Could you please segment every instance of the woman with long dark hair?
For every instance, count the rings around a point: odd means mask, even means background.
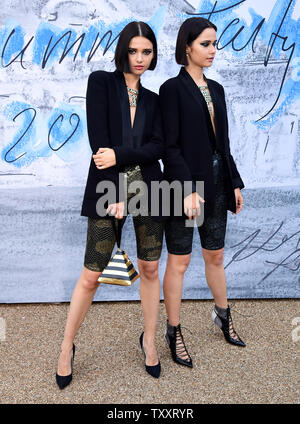
[[[226,283],[223,262],[224,243],[228,209],[235,215],[241,211],[243,204],[241,190],[244,186],[230,151],[225,96],[223,86],[214,80],[207,79],[203,73],[203,68],[211,66],[216,52],[216,26],[206,18],[194,17],[184,21],[179,30],[176,47],[176,63],[183,65],[177,77],[169,79],[161,86],[159,95],[162,114],[166,150],[164,162],[164,176],[169,182],[178,180],[183,184],[188,181],[192,182],[190,192],[186,192],[183,205],[185,217],[180,218],[173,216],[166,224],[165,231],[168,254],[167,266],[164,278],[164,298],[168,317],[166,336],[174,361],[192,368],[192,360],[184,343],[180,325],[180,312],[183,278],[189,263],[192,249],[193,226],[186,225],[186,217],[197,221],[204,208],[204,223],[198,226],[205,266],[206,279],[215,301],[212,317],[215,324],[220,327],[227,341],[238,346],[245,346],[233,327],[230,308],[227,302]],[[204,194],[197,192],[196,181],[204,181]]]
[[[92,154],[81,214],[88,217],[87,240],[83,270],[73,293],[63,339],[56,377],[57,384],[62,389],[71,382],[75,349],[74,338],[87,313],[99,284],[98,279],[110,259],[116,239],[110,215],[114,215],[123,226],[126,216],[119,179],[119,173],[125,174],[128,182],[144,181],[150,194],[151,181],[161,181],[163,177],[158,160],[162,157],[164,147],[163,143],[158,100],[158,95],[141,86],[140,77],[147,69],[154,70],[157,60],[157,45],[155,36],[150,26],[142,22],[131,22],[121,31],[115,54],[115,62],[116,68],[115,72],[95,71],[89,75],[86,99],[87,127]],[[160,296],[160,284],[158,274],[158,263],[161,253],[163,233],[163,223],[145,212],[133,216],[137,245],[138,266],[140,275],[140,292],[144,321],[144,331],[140,337],[140,344],[144,357],[146,371],[155,378],[159,377],[161,369],[155,346],[155,338]],[[116,189],[115,201],[108,205],[105,216],[99,216],[97,206],[102,195],[96,192],[97,183],[110,180]],[[129,192],[126,199],[130,198]]]

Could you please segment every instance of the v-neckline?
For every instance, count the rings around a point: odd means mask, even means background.
[[[129,98],[128,97],[129,111],[130,123],[130,127],[131,131],[133,130],[135,125],[137,112],[138,107],[136,104],[135,108],[135,112],[133,120],[133,121],[132,123],[131,116],[131,107],[129,102]]]
[[[216,127],[215,110],[215,105],[213,101],[212,95],[209,88],[208,84],[204,86],[199,86],[196,84],[204,99],[206,104],[207,108],[211,121],[212,126],[214,131],[215,137],[216,139]],[[213,116],[210,112],[209,106],[205,96],[205,93],[203,93],[202,89],[206,89],[208,91],[210,99],[210,102],[212,105]],[[206,79],[204,75],[205,81]]]
[[[128,87],[125,82],[126,88],[126,89],[128,100],[129,111],[130,121],[130,125],[132,131],[133,129],[135,124],[137,111],[138,102],[139,94],[139,90],[136,90],[129,87]],[[135,90],[133,91],[137,92],[136,102],[136,106],[132,106],[130,105],[130,101],[128,89]],[[131,114],[131,108],[134,107],[135,107],[135,111],[133,121],[132,123]]]
[[[116,87],[119,99],[118,106],[120,109],[122,121],[122,144],[134,145],[136,143],[138,144],[137,137],[140,138],[139,134],[143,134],[146,116],[145,109],[144,98],[144,94],[145,90],[142,85],[140,80],[139,84],[137,104],[134,119],[132,124],[131,121],[131,117],[129,100],[128,91],[126,85],[124,74],[118,70],[114,71]]]
[[[213,105],[214,109],[214,121],[215,131],[214,131],[212,122],[208,107],[203,95],[202,94],[196,83],[189,73],[186,70],[183,66],[180,71],[179,75],[186,84],[187,87],[191,93],[198,104],[201,104],[205,111],[210,128],[213,135],[217,144],[218,125],[217,110],[217,103],[214,91],[210,82],[204,74],[203,76],[209,90]]]

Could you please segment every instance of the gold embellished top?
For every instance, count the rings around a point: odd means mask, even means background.
[[[214,114],[213,104],[209,90],[209,89],[207,85],[201,85],[197,87],[200,89],[200,90],[206,102],[211,119],[214,132],[215,133]]]
[[[129,101],[130,107],[136,107],[137,105],[138,90],[137,90],[127,87],[128,94],[129,98]]]
[[[198,86],[207,104],[207,105],[210,115],[212,115],[212,109],[213,105],[209,90],[207,85],[202,85]]]

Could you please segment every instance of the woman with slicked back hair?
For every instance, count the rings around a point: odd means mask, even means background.
[[[233,345],[245,346],[233,327],[230,309],[227,300],[223,255],[228,209],[235,215],[241,211],[243,204],[241,190],[244,186],[230,151],[225,96],[223,86],[217,82],[205,77],[203,69],[212,65],[216,50],[216,26],[206,18],[194,17],[183,22],[178,33],[175,56],[178,64],[182,65],[179,75],[166,81],[160,88],[160,103],[162,114],[165,143],[164,176],[170,182],[178,179],[184,187],[184,182],[190,181],[190,191],[185,193],[183,204],[184,214],[180,217],[174,216],[166,223],[165,232],[168,255],[167,265],[164,278],[164,298],[168,317],[166,335],[173,359],[180,364],[192,367],[192,359],[184,343],[180,323],[180,308],[184,273],[189,265],[192,245],[194,226],[186,225],[189,220],[194,220],[199,232],[205,266],[206,279],[215,301],[212,317],[213,322],[220,327],[227,341]],[[204,181],[204,195],[199,190],[196,181]],[[204,221],[200,219],[204,211]]]
[[[87,313],[99,284],[98,279],[110,259],[116,241],[111,214],[118,220],[122,229],[127,214],[124,208],[124,199],[119,196],[119,173],[125,174],[128,183],[145,181],[150,194],[152,180],[161,181],[163,177],[158,159],[162,158],[164,148],[158,99],[158,95],[142,86],[140,80],[141,75],[147,70],[154,70],[157,62],[157,45],[155,36],[150,26],[143,22],[130,22],[120,34],[115,53],[116,70],[112,72],[98,70],[89,75],[86,98],[87,127],[92,156],[83,201],[81,215],[88,217],[87,238],[83,270],[73,293],[63,339],[56,377],[57,384],[62,389],[71,382],[75,349],[74,338]],[[161,254],[163,234],[163,223],[161,219],[155,219],[143,209],[143,213],[134,214],[133,218],[137,247],[138,265],[140,276],[140,292],[144,321],[144,331],[140,336],[139,341],[144,357],[146,371],[155,378],[159,377],[161,369],[155,346],[155,335],[158,316],[160,293],[160,284],[158,274],[158,262]],[[107,180],[115,184],[116,191],[116,201],[109,204],[103,216],[99,216],[96,206],[102,195],[95,191],[98,183]],[[127,192],[127,201],[135,194]]]

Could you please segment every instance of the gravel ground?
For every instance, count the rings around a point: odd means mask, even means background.
[[[181,320],[185,341],[194,362],[194,369],[183,367],[173,362],[163,336],[166,316],[163,303],[160,304],[160,316],[156,340],[163,373],[157,381],[145,372],[143,360],[138,341],[142,328],[142,316],[140,303],[136,301],[118,302],[94,302],[91,307],[75,339],[76,351],[72,384],[62,391],[56,386],[55,373],[69,304],[0,304],[0,335],[2,339],[0,343],[0,404],[63,404],[172,403],[208,404],[227,403],[234,404],[257,403],[277,404],[282,403],[299,403],[299,352],[300,340],[293,319],[300,316],[298,299],[279,300],[237,300],[231,301],[234,326],[248,347],[242,348],[229,345],[218,328],[214,335],[210,318],[213,302],[209,300],[183,301]]]

